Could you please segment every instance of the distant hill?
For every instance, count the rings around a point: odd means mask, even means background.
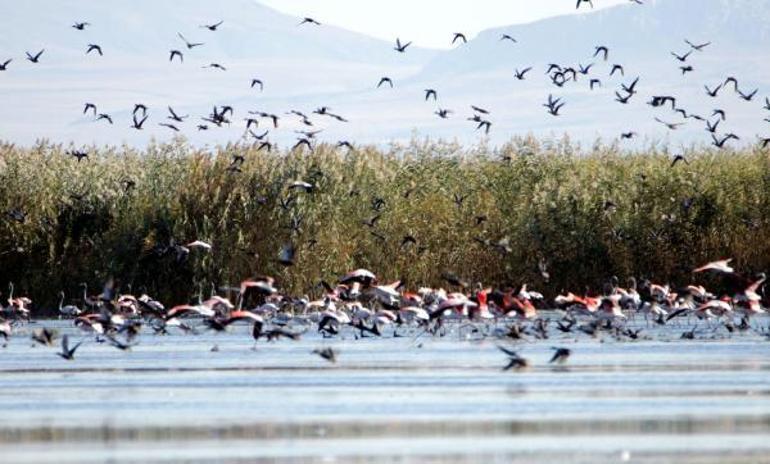
[[[557,135],[568,132],[575,141],[612,140],[625,130],[639,132],[638,144],[650,139],[685,144],[711,141],[702,123],[692,120],[673,133],[654,121],[654,117],[673,122],[682,119],[676,113],[644,104],[654,94],[675,94],[686,111],[708,117],[716,107],[729,113],[719,130],[737,132],[745,143],[770,133],[762,103],[770,88],[770,0],[648,0],[641,6],[631,3],[582,15],[572,15],[484,31],[466,45],[445,52],[412,47],[403,55],[395,52],[391,43],[329,26],[298,26],[299,18],[281,14],[252,0],[231,0],[227,2],[134,0],[127,2],[85,2],[73,0],[40,0],[10,3],[4,7],[4,32],[0,37],[0,60],[15,59],[0,77],[2,137],[23,144],[45,136],[57,141],[83,143],[145,143],[152,138],[167,139],[175,135],[157,124],[164,121],[167,105],[193,117],[179,127],[195,143],[222,143],[240,138],[249,109],[280,114],[282,127],[270,136],[285,145],[292,143],[302,123],[285,113],[293,108],[307,113],[324,104],[351,121],[343,124],[318,115],[313,119],[322,140],[348,139],[374,143],[408,139],[416,134],[473,142],[484,136],[468,119],[471,103],[491,110],[491,142],[503,142],[514,134]],[[557,89],[545,75],[547,63],[576,67],[594,63],[588,75]],[[195,129],[213,105],[232,105],[236,110],[232,126],[200,133]],[[713,100],[705,94],[704,84],[714,87],[731,74],[739,79],[741,90],[760,89],[753,102],[742,101],[730,88]],[[713,42],[701,52],[694,51],[686,61],[695,70],[683,76],[671,51],[683,54],[690,50],[684,39],[698,43]],[[129,130],[134,102],[150,105],[150,118],[143,132]],[[625,106],[614,101],[614,91],[639,76],[639,93]],[[84,102],[92,102],[116,119],[113,127],[81,114]],[[561,117],[551,117],[542,106],[549,93],[566,101]],[[46,50],[38,66],[24,61],[24,51]],[[610,50],[608,62],[592,57],[596,45],[606,45]],[[180,49],[185,55],[184,64],[167,62],[170,49]],[[177,36],[178,32],[205,46],[189,51]],[[101,44],[106,56],[84,55],[88,43]],[[424,88],[435,88],[440,96],[437,103],[424,100]],[[375,87],[381,76],[394,79],[395,89]],[[248,87],[253,76],[265,81],[264,93]],[[613,63],[625,66],[626,76],[608,76]],[[513,70],[534,67],[523,82],[515,79]],[[225,22],[216,33],[198,26],[221,20]],[[201,67],[214,61],[227,67],[227,73]],[[83,32],[70,27],[75,20],[93,23]],[[433,113],[440,108],[452,110],[449,120],[440,119]],[[601,87],[591,92],[587,85],[591,78],[601,79]],[[518,38],[517,44],[498,40],[503,32]]]

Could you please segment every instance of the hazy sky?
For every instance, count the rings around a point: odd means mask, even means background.
[[[263,3],[280,11],[298,16],[311,16],[323,23],[327,23],[388,40],[392,40],[397,36],[423,46],[447,48],[451,42],[452,32],[464,32],[469,37],[487,28],[532,21],[550,16],[575,13],[575,0],[351,0],[258,0]],[[624,3],[629,0],[594,0],[597,9]],[[581,11],[590,11],[589,7],[581,7]]]

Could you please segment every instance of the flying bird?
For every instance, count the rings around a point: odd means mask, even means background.
[[[436,90],[432,89],[425,89],[425,101],[427,101],[432,97],[434,100],[435,102],[437,99],[437,94]]]
[[[264,89],[264,85],[262,80],[254,78],[254,79],[251,80],[251,86],[249,87],[253,88],[257,85],[259,85],[260,91],[263,91]]]
[[[383,85],[387,83],[392,89],[393,87],[393,81],[388,77],[382,77],[379,82],[377,86],[377,88],[379,88]]]
[[[30,52],[26,52],[27,60],[33,63],[39,63],[39,60],[42,54],[44,53],[45,49],[40,50],[36,55],[32,55]]]
[[[319,26],[322,24],[321,23],[312,18],[308,17],[305,17],[298,25],[310,24]]]
[[[2,63],[0,63],[0,71],[5,71],[7,70],[7,66],[14,60],[11,59],[9,59]]]
[[[507,40],[513,42],[513,43],[517,43],[517,41],[515,38],[508,34],[502,34],[500,40],[501,41]]]
[[[69,337],[65,334],[62,338],[62,351],[57,353],[61,357],[66,360],[74,360],[75,353],[78,348],[82,343],[82,340],[70,348],[69,345]]]
[[[182,52],[178,50],[170,50],[169,62],[172,62],[175,56],[179,57],[179,61],[183,63],[184,61],[184,57]]]
[[[453,36],[452,45],[454,45],[460,39],[463,43],[467,44],[467,40],[466,36],[462,33],[455,32]]]
[[[96,44],[89,44],[86,53],[87,55],[91,53],[92,51],[96,51],[100,56],[103,56],[103,52],[101,46],[100,46]]]
[[[592,0],[577,0],[576,9],[579,9],[582,4],[586,3],[590,5],[593,10],[594,6]]]
[[[185,43],[186,47],[191,50],[192,49],[196,47],[199,47],[204,45],[204,43],[193,43],[189,41],[180,33],[178,33],[178,37],[182,39]]]
[[[412,43],[411,41],[404,44],[403,45],[398,37],[396,40],[396,45],[393,49],[400,53],[405,53],[407,49]]]
[[[83,31],[87,26],[90,26],[90,23],[86,22],[75,22],[71,27],[77,30]]]
[[[217,31],[217,30],[223,23],[223,21],[219,21],[218,23],[207,25],[205,24],[200,26],[201,28],[205,28],[211,31]]]

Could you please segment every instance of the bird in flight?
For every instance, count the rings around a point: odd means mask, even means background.
[[[259,85],[260,89],[260,91],[263,91],[264,89],[264,85],[262,80],[254,78],[251,82],[251,88],[253,88],[257,85]]]
[[[456,32],[453,36],[452,45],[454,45],[460,39],[463,43],[467,44],[467,40],[466,36],[462,33]]]
[[[684,125],[686,123],[670,123],[662,120],[657,117],[655,117],[655,121],[665,126],[670,130],[676,130],[680,127]]]
[[[170,53],[169,60],[171,63],[176,55],[179,59],[179,61],[183,63],[184,61],[184,57],[182,52],[178,50],[171,50]]]
[[[396,46],[393,48],[400,53],[405,53],[407,49],[412,43],[411,41],[404,44],[403,45],[398,37],[396,40]]]
[[[75,22],[71,27],[77,30],[83,31],[87,26],[90,26],[90,23],[86,22]]]
[[[44,49],[40,51],[35,55],[33,55],[29,52],[26,52],[27,60],[33,63],[39,63],[39,60],[41,56],[44,52],[45,51]]]
[[[82,341],[77,343],[71,349],[69,346],[69,342],[68,335],[65,334],[62,339],[62,351],[57,353],[61,357],[66,360],[74,360],[75,353],[78,348],[82,343]]]
[[[379,82],[377,86],[377,88],[379,88],[386,83],[390,85],[391,88],[393,88],[393,81],[388,77],[382,77]]]
[[[515,76],[517,80],[525,80],[525,76],[528,72],[532,70],[532,67],[528,67],[520,71],[516,68],[515,75]]]
[[[686,54],[682,55],[680,55],[672,51],[671,54],[673,56],[679,61],[683,63],[686,62],[689,57],[693,52],[693,50],[689,50]]]
[[[590,5],[592,9],[594,6],[592,0],[577,0],[576,9],[579,9],[583,3],[586,3]]]
[[[508,34],[502,34],[500,40],[501,41],[508,40],[514,43],[517,43],[517,40],[512,36]]]
[[[200,26],[201,28],[205,28],[211,31],[217,31],[218,28],[223,24],[223,20],[217,23],[208,25],[204,25],[206,24]]]
[[[433,89],[425,89],[425,101],[427,101],[432,97],[436,102],[437,98],[437,91]]]
[[[212,63],[210,64],[202,67],[205,69],[206,68],[211,68],[218,69],[222,71],[226,71],[227,70],[223,65],[216,63]]]
[[[205,44],[203,43],[192,43],[185,38],[181,33],[178,33],[178,35],[185,43],[188,49],[192,49],[196,47],[202,46]]]
[[[169,106],[168,110],[170,114],[167,118],[178,122],[183,122],[185,118],[186,120],[189,116],[190,115],[180,116],[175,112],[173,108]]]
[[[129,127],[138,130],[142,130],[143,128],[143,124],[145,123],[149,116],[145,114],[141,120],[137,119],[137,115],[138,114],[134,113],[133,118],[133,124]]]
[[[100,56],[103,56],[103,52],[101,47],[99,45],[95,44],[89,44],[86,53],[87,55],[91,53],[92,51],[96,51]]]
[[[94,116],[96,116],[97,112],[97,108],[95,104],[91,103],[85,103],[83,114],[85,115],[90,110],[94,111],[93,112]]]
[[[707,42],[702,44],[697,45],[686,39],[685,38],[685,43],[690,46],[693,50],[697,51],[701,51],[705,48],[711,44],[711,42]]]
[[[609,49],[605,46],[596,46],[595,48],[595,52],[593,56],[593,57],[597,57],[600,54],[604,55],[603,56],[603,60],[606,61],[608,60]]]
[[[12,59],[9,59],[2,63],[0,63],[0,71],[5,71],[7,70],[7,66],[12,62]]]
[[[305,17],[298,25],[300,26],[306,24],[310,24],[319,26],[322,24],[321,23],[310,17]]]

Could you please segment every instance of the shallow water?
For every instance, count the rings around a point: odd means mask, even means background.
[[[29,337],[17,334],[0,353],[0,454],[2,462],[394,462],[644,462],[741,463],[770,462],[770,341],[755,330],[727,337],[726,331],[703,327],[694,341],[679,340],[683,327],[649,328],[642,322],[644,340],[625,342],[559,334],[548,340],[519,342],[516,349],[534,365],[528,371],[500,372],[507,359],[492,342],[456,328],[444,337],[421,336],[414,330],[403,337],[355,340],[352,330],[341,339],[325,339],[308,332],[301,341],[253,344],[247,326],[235,327],[229,333],[157,336],[144,332],[131,352],[122,352],[76,333],[67,321],[41,321],[22,330],[44,325],[86,340],[71,363],[58,358],[55,348],[33,347]],[[554,345],[570,347],[574,353],[564,369],[547,364]],[[339,351],[338,363],[332,365],[310,352],[326,345]]]

